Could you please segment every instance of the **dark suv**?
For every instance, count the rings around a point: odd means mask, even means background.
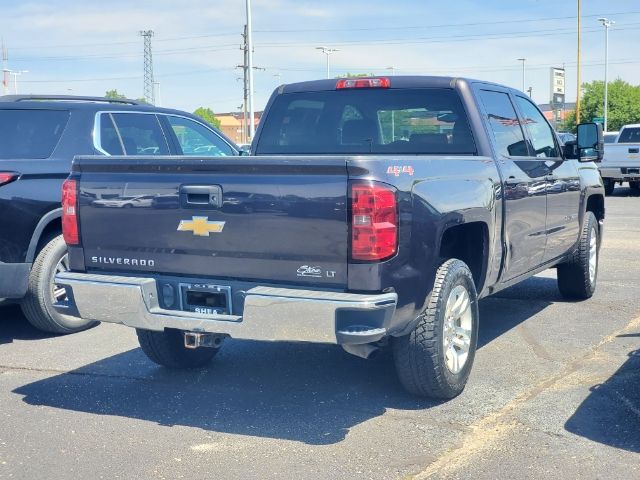
[[[114,100],[100,97],[44,96],[0,96],[0,211],[3,219],[0,225],[0,299],[18,299],[28,320],[39,329],[59,333],[69,333],[90,327],[94,323],[57,313],[50,305],[66,297],[66,290],[53,282],[54,273],[66,270],[68,266],[65,244],[61,234],[62,230],[61,185],[68,175],[74,155],[125,155],[238,156],[238,149],[233,142],[195,116],[181,111],[159,108],[129,100]],[[106,188],[95,193],[95,205],[131,197],[120,206],[127,208],[142,204],[146,200],[135,192],[112,191]]]

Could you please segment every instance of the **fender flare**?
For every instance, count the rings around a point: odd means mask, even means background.
[[[51,222],[62,217],[62,208],[60,207],[49,212],[42,217],[38,223],[31,238],[27,252],[26,258],[26,262],[33,263],[37,252],[37,249],[42,233]]]

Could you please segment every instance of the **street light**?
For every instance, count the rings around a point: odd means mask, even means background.
[[[522,89],[521,89],[524,93],[525,89],[525,66],[526,58],[518,58],[517,60],[522,62]]]
[[[604,113],[603,117],[604,121],[604,130],[606,133],[608,126],[608,33],[609,29],[615,22],[606,18],[598,18],[598,22],[599,20],[605,28],[605,59],[604,82]]]
[[[326,77],[330,79],[330,64],[329,57],[331,54],[340,51],[337,49],[330,48],[323,46],[319,46],[321,47],[316,47],[317,50],[321,50],[326,56]]]
[[[14,77],[14,92],[17,96],[18,92],[18,86],[17,77],[21,75],[30,72],[27,70],[18,70],[3,69],[3,72],[5,72]]]

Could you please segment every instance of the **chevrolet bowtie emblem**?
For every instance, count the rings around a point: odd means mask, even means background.
[[[196,236],[204,236],[208,237],[210,233],[218,233],[222,231],[226,222],[207,221],[209,217],[193,216],[191,220],[181,220],[177,230],[180,231],[191,231]]]

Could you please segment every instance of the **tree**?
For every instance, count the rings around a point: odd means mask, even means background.
[[[109,90],[105,92],[105,97],[111,99],[124,99],[128,98],[125,95],[121,94],[116,90],[118,89],[112,89],[114,90]]]
[[[640,122],[640,85],[634,86],[620,79],[609,83],[608,90],[608,131],[616,131],[626,124]],[[604,81],[595,81],[583,84],[584,93],[581,101],[580,122],[590,122],[594,118],[604,116]],[[564,124],[565,129],[573,131],[576,125],[575,111],[568,114]]]
[[[199,107],[192,113],[199,117],[203,120],[211,125],[216,128],[220,128],[221,123],[220,120],[215,117],[215,114],[212,109],[205,107]]]

